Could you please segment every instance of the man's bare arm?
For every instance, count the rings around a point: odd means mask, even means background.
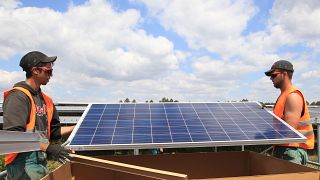
[[[65,126],[61,127],[61,136],[69,135],[71,133],[75,126]]]
[[[303,99],[300,94],[296,93],[292,93],[288,95],[285,106],[284,119],[286,122],[294,128],[297,129],[299,121],[303,108],[303,103],[304,105]]]

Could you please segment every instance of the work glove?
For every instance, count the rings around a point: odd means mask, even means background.
[[[58,144],[49,144],[48,149],[47,147],[46,152],[48,156],[48,158],[53,160],[58,161],[62,163],[65,163],[67,161],[71,161],[68,159],[72,158],[69,156],[69,153],[71,153],[71,150],[69,150]]]

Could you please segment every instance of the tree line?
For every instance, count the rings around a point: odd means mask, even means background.
[[[177,100],[175,100],[171,98],[170,99],[165,97],[164,97],[160,100],[158,101],[161,102],[180,102]],[[119,103],[137,103],[137,102],[134,98],[131,102],[129,98],[125,98],[124,100],[119,100]],[[144,102],[148,103],[152,103],[155,101],[151,100],[147,100]]]
[[[175,99],[171,98],[164,97],[157,102],[180,102],[177,100],[173,100]],[[130,101],[130,99],[128,98],[123,99],[125,100],[119,100],[119,103],[136,103],[138,102],[134,99]],[[316,101],[309,103],[307,100],[307,105],[316,106],[320,106],[320,101]],[[275,105],[275,102],[258,102],[262,105]],[[243,99],[238,102],[246,102],[250,101],[246,98]],[[147,100],[144,102],[148,103],[152,103],[155,101],[153,100]],[[231,102],[235,102],[237,101],[233,101]]]

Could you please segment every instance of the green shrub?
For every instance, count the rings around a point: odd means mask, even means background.
[[[2,155],[0,155],[0,172],[4,171],[6,168],[5,169],[4,156]]]

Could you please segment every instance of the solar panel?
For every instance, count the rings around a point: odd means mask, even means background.
[[[104,150],[127,149],[141,149],[161,147],[166,148],[199,147],[204,147],[238,145],[279,144],[293,142],[304,142],[306,138],[290,126],[281,120],[268,110],[261,108],[260,104],[256,102],[214,102],[212,103],[144,103],[122,104],[90,104],[83,114],[69,138],[70,143],[68,146],[72,149],[77,151],[84,150]]]

